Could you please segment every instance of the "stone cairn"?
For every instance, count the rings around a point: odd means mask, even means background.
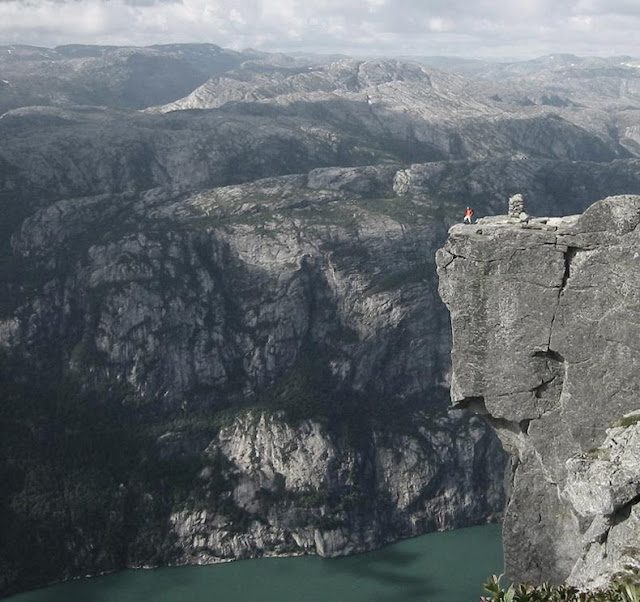
[[[523,195],[519,193],[514,195],[509,198],[508,207],[508,217],[518,219],[522,219],[524,214],[526,217],[524,200]]]

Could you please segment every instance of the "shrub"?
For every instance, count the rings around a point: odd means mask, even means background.
[[[480,598],[482,602],[500,601],[509,602],[640,602],[640,587],[634,584],[622,581],[614,583],[606,589],[594,591],[581,591],[572,586],[564,585],[552,585],[545,583],[541,585],[533,585],[525,583],[511,584],[504,590],[501,584],[501,576],[493,575],[485,585],[485,590],[491,595]]]

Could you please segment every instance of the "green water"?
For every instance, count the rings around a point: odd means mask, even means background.
[[[343,558],[325,559],[317,557],[273,558],[242,561],[219,565],[131,571],[58,585],[8,598],[12,602],[479,602],[484,580],[493,573],[500,574],[503,564],[500,525],[487,525],[448,532],[431,534],[400,542],[375,552]]]

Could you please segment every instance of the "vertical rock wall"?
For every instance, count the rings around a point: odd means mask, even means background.
[[[635,505],[637,500],[636,455],[631,461],[619,442],[617,429],[635,429],[635,420],[623,417],[640,406],[640,197],[618,196],[594,204],[583,215],[564,218],[532,218],[527,224],[508,217],[486,218],[471,226],[452,226],[445,246],[437,254],[441,296],[450,310],[453,336],[451,397],[454,404],[485,414],[511,455],[509,499],[504,522],[506,573],[510,579],[565,581],[588,586],[602,583],[639,557],[639,548],[617,544],[617,559],[612,562],[606,539],[639,541]],[[623,467],[628,478],[613,478]],[[593,503],[594,496],[609,503]],[[631,431],[624,436],[633,440]]]

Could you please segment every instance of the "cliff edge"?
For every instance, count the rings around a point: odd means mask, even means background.
[[[472,225],[454,224],[444,247],[436,253],[440,294],[450,311],[453,336],[451,394],[453,405],[485,414],[513,459],[507,473],[508,502],[504,521],[505,573],[509,579],[538,582],[548,580],[592,587],[601,585],[618,572],[640,566],[640,456],[637,451],[640,428],[640,380],[640,196],[623,195],[600,200],[578,217],[516,219],[505,216],[482,218]]]

